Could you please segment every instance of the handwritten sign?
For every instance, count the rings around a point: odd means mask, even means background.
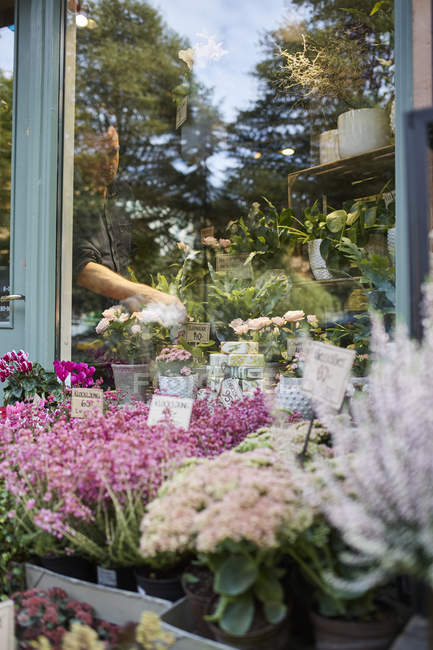
[[[208,343],[210,336],[210,323],[197,323],[191,322],[186,324],[186,341],[192,343]]]
[[[185,122],[187,118],[187,114],[188,98],[184,97],[178,105],[176,111],[176,129],[178,129]]]
[[[326,403],[337,410],[341,408],[355,355],[355,351],[319,342],[310,342],[304,346],[305,357],[302,387],[305,392],[311,394],[313,398]]]
[[[81,418],[86,417],[90,413],[103,412],[103,392],[101,389],[85,388],[72,388],[71,411],[71,417],[77,417]]]
[[[214,226],[211,226],[203,228],[200,230],[201,238],[201,243],[203,243],[204,239],[208,237],[214,237]]]
[[[175,426],[179,426],[187,430],[189,426],[193,404],[193,398],[184,398],[165,395],[153,395],[151,403],[147,422],[149,426],[156,424],[163,419],[166,418],[168,413]]]
[[[14,606],[13,601],[10,600],[0,603],[0,646],[1,650],[14,650],[15,646],[14,633]]]
[[[232,254],[216,253],[216,270],[220,272],[225,272],[242,279],[247,279],[252,277],[252,267],[250,263],[246,264],[245,263],[248,257],[248,253]]]
[[[220,401],[225,407],[229,407],[232,402],[240,400],[243,398],[243,393],[239,383],[238,379],[232,378],[222,380],[219,397]]]

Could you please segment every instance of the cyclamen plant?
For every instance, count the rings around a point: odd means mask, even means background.
[[[0,361],[0,382],[7,382],[7,385],[4,389],[4,401],[5,405],[11,404],[38,396],[44,399],[50,395],[55,399],[59,398],[62,392],[55,373],[46,371],[39,363],[29,361],[29,354],[22,350],[17,351],[13,350],[3,355]]]
[[[163,348],[156,358],[157,367],[160,374],[166,376],[173,376],[180,375],[187,376],[191,374],[191,366],[193,362],[193,356],[189,351],[177,345],[174,346]]]
[[[62,361],[54,361],[53,363],[55,370],[57,376],[64,386],[69,376],[70,378],[71,387],[89,387],[94,385],[93,376],[95,372],[95,368],[92,366],[89,367],[86,363],[82,362]]]

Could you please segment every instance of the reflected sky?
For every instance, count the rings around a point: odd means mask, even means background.
[[[12,75],[13,71],[14,49],[14,33],[8,28],[0,28],[0,68],[2,71]]]
[[[298,21],[302,17],[299,11],[294,11],[289,0],[234,0],[168,0],[152,0],[151,4],[159,11],[169,26],[182,36],[187,37],[193,46],[204,39],[196,35],[205,33],[215,39],[227,53],[216,61],[211,61],[203,67],[194,66],[194,70],[199,79],[207,86],[214,87],[217,102],[222,101],[222,112],[225,119],[229,121],[235,119],[237,110],[247,108],[257,95],[257,82],[250,74],[263,55],[259,44],[260,38],[265,32],[280,26],[285,17]]]

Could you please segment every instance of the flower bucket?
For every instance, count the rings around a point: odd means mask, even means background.
[[[390,143],[390,134],[389,121],[387,113],[383,108],[364,108],[360,109],[351,110],[339,115],[338,120],[338,140],[340,156],[343,158],[365,153],[371,150],[386,146]]]
[[[139,400],[146,400],[150,381],[149,364],[136,364],[132,365],[112,364],[113,373],[116,390],[120,393],[125,393],[125,400],[129,400],[133,397]]]
[[[275,393],[276,393],[277,404],[282,408],[297,412],[301,415],[303,419],[310,419],[313,415],[312,403],[310,399],[302,390],[301,386],[302,382],[302,378],[281,376],[279,384],[276,389]]]
[[[313,275],[316,280],[328,280],[334,278],[333,274],[329,271],[327,267],[326,262],[322,256],[320,250],[320,246],[323,240],[321,239],[316,239],[308,242],[308,252],[310,265]]]
[[[192,397],[194,388],[196,387],[196,381],[193,374],[185,376],[180,375],[170,376],[159,375],[158,379],[160,392],[164,394],[181,397]]]

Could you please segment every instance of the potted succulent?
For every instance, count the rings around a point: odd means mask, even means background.
[[[248,647],[285,649],[287,641],[286,621],[290,604],[283,587],[282,539],[293,542],[312,523],[312,510],[303,503],[294,487],[290,469],[274,451],[262,448],[240,453],[229,451],[212,460],[198,461],[184,469],[163,485],[157,498],[148,504],[142,524],[141,552],[147,557],[175,551],[195,553],[213,574],[213,598],[209,605],[207,618],[218,640],[239,647],[248,642]]]

